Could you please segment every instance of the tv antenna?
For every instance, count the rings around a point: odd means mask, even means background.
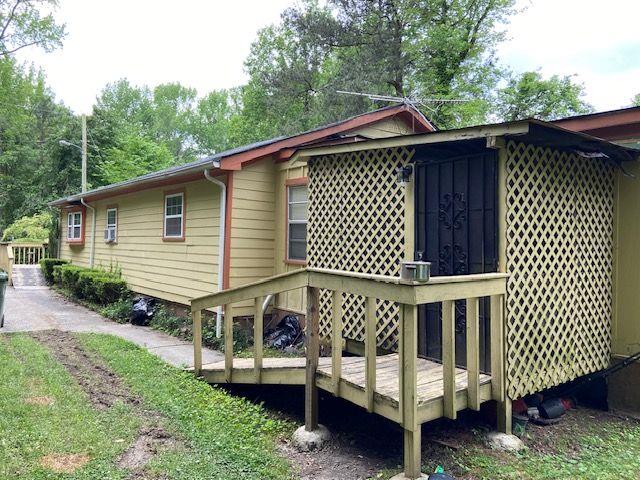
[[[378,101],[394,103],[400,103],[414,107],[426,121],[430,123],[428,119],[423,115],[417,107],[417,105],[424,107],[434,113],[437,113],[437,107],[444,103],[465,103],[471,101],[466,99],[429,98],[417,99],[406,97],[401,97],[386,95],[382,95],[366,93],[347,91],[337,90],[335,93],[364,97],[374,101]],[[431,107],[429,104],[437,104],[436,108]]]

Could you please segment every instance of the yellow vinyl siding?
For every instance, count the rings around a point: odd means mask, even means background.
[[[415,133],[412,129],[406,122],[399,118],[392,118],[349,132],[349,135],[361,135],[368,138],[382,138],[408,134]]]
[[[276,229],[275,274],[283,273],[295,270],[302,266],[286,263],[286,247],[287,243],[286,234],[286,210],[287,206],[286,199],[286,180],[306,177],[308,170],[306,164],[299,164],[300,163],[290,166],[285,164],[277,173],[278,176],[276,194]],[[305,293],[303,289],[286,292],[278,295],[276,299],[275,306],[280,309],[292,311],[298,313],[304,314],[306,308]]]
[[[275,208],[275,197],[276,166],[270,157],[233,172],[232,205],[232,220],[231,224],[229,280],[230,288],[262,279],[274,275],[274,258],[275,240],[274,236]],[[245,302],[234,305],[235,316],[251,315],[253,311],[253,302]]]
[[[191,298],[217,291],[219,227],[219,188],[204,179],[189,183],[146,190],[135,193],[113,197],[90,204],[97,212],[94,267],[102,268],[119,267],[132,291],[187,305]],[[163,213],[165,192],[183,188],[185,192],[186,226],[184,242],[163,242]],[[91,244],[91,210],[87,209],[84,246],[71,246],[66,241],[66,223],[62,223],[61,257],[70,259],[76,264],[88,267]],[[118,206],[117,244],[109,244],[104,241],[103,235],[106,224],[106,208],[112,205]]]
[[[637,179],[640,174],[640,169],[636,163],[630,162],[624,168],[636,177],[631,178],[618,172],[617,183],[618,183],[616,249],[616,274],[614,278],[614,290],[615,294],[614,309],[614,317],[612,333],[612,354],[622,356],[627,356],[640,350],[640,287],[640,255],[638,251],[638,243],[640,239],[640,222],[638,222],[638,213],[640,209],[640,186]],[[639,402],[636,407],[640,406]]]

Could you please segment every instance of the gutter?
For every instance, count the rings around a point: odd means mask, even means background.
[[[220,187],[220,196],[219,203],[220,207],[219,220],[219,236],[218,259],[218,291],[222,291],[224,288],[224,270],[225,253],[224,249],[225,243],[226,209],[226,197],[227,187],[225,183],[211,176],[208,169],[204,169],[204,173],[205,179]],[[220,339],[222,332],[222,306],[218,306],[216,309],[216,337]]]
[[[96,215],[95,208],[91,206],[85,202],[84,198],[80,198],[80,203],[87,208],[91,210],[92,214],[92,225],[91,240],[90,249],[89,264],[89,268],[93,268],[94,264],[95,241],[96,227]]]

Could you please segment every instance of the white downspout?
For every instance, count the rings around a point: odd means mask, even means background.
[[[92,214],[92,231],[90,249],[89,264],[89,268],[93,268],[94,264],[94,248],[95,244],[96,224],[96,215],[95,208],[86,203],[82,197],[80,201],[82,205],[91,210]]]
[[[219,232],[218,270],[218,291],[222,291],[224,288],[223,280],[224,272],[224,251],[225,237],[226,215],[226,184],[210,175],[208,169],[204,169],[204,177],[209,181],[220,187],[220,198],[219,202],[220,206],[219,223],[220,221]],[[218,306],[216,309],[216,337],[220,339],[222,332],[222,306]]]

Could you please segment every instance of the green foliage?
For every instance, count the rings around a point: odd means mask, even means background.
[[[10,55],[24,48],[36,45],[41,47],[46,51],[50,51],[62,45],[62,40],[66,34],[64,25],[56,23],[54,18],[50,11],[57,8],[58,0],[33,0],[29,1],[13,0],[0,0],[0,40],[0,57]],[[47,12],[44,16],[41,11]]]
[[[592,107],[584,101],[584,87],[573,82],[572,76],[559,77],[555,75],[545,80],[539,72],[526,72],[521,75],[509,79],[507,86],[499,90],[499,100],[497,110],[501,118],[508,121],[534,117],[545,120],[551,120],[578,114],[588,113],[592,111]]]
[[[132,299],[128,296],[99,308],[99,313],[104,316],[119,323],[127,323],[130,318],[132,307]]]
[[[62,288],[66,289],[79,299],[85,300],[91,303],[103,305],[113,303],[129,296],[129,292],[126,283],[120,276],[103,270],[93,269],[68,264],[53,267],[53,276]]]
[[[46,212],[42,212],[28,217],[23,217],[15,221],[5,229],[2,237],[3,241],[13,240],[16,241],[29,241],[42,242],[48,240],[50,231],[52,224],[52,217],[50,213]]]
[[[53,258],[44,258],[39,261],[40,266],[42,272],[45,279],[48,284],[53,284],[55,280],[54,277],[54,267],[68,264],[69,262],[68,260]]]
[[[636,94],[632,100],[632,106],[640,106],[640,93]]]
[[[430,98],[464,98],[472,101],[464,104],[429,104],[436,109],[429,114],[440,127],[460,126],[478,122],[486,117],[495,87],[502,75],[493,57],[493,49],[503,37],[500,27],[513,11],[514,0],[457,0],[450,2],[435,0],[370,2],[366,0],[329,0],[326,6],[311,0],[283,12],[280,24],[263,29],[254,43],[246,65],[250,76],[249,91],[259,98],[250,114],[253,120],[285,132],[297,131],[375,108],[368,99],[337,94],[336,89],[409,97]]]
[[[118,140],[118,145],[107,150],[106,157],[97,167],[99,171],[102,182],[106,184],[114,183],[133,178],[157,170],[169,167],[174,164],[173,158],[166,146],[158,144],[141,136],[133,135],[126,135]]]

